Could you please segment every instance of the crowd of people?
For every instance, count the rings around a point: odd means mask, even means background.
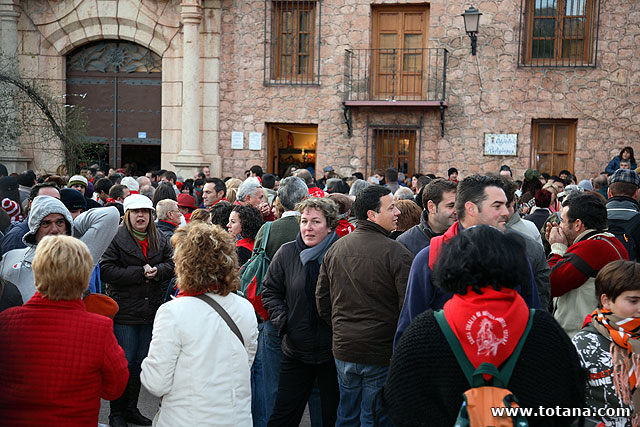
[[[307,407],[312,426],[452,426],[469,419],[484,425],[525,418],[531,426],[640,426],[640,265],[637,261],[640,242],[640,181],[632,147],[624,147],[599,176],[578,178],[566,169],[554,177],[531,168],[517,178],[506,164],[500,170],[465,176],[452,167],[445,178],[417,173],[407,178],[392,167],[342,178],[328,165],[316,181],[313,171],[292,167],[280,178],[254,165],[241,179],[212,177],[207,166],[186,179],[166,170],[142,173],[84,167],[74,176],[35,174],[33,170],[11,175],[0,165],[0,419],[6,426],[60,425],[97,426],[101,398],[109,401],[109,425],[298,427]],[[143,414],[137,406],[142,386],[162,401],[155,414]],[[558,408],[555,412],[496,414],[489,407]]]

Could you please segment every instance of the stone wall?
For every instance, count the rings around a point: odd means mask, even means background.
[[[429,47],[447,48],[450,56],[447,72],[448,105],[445,137],[439,135],[439,113],[429,109],[423,112],[421,171],[444,175],[449,167],[456,166],[463,176],[471,173],[497,170],[501,164],[509,164],[517,176],[531,165],[531,126],[534,119],[577,119],[576,148],[574,170],[579,179],[596,175],[623,146],[636,145],[640,135],[640,81],[640,59],[633,53],[640,42],[640,5],[634,2],[601,2],[597,68],[519,68],[517,59],[519,38],[520,1],[483,1],[474,5],[482,12],[477,57],[472,56],[461,13],[469,6],[463,2],[438,0],[430,3]],[[392,123],[400,117],[398,110],[353,110],[353,137],[347,138],[341,110],[345,48],[370,48],[371,5],[395,2],[327,0],[322,2],[321,55],[321,83],[320,87],[264,86],[262,80],[264,65],[264,2],[251,0],[239,1],[223,0],[223,53],[220,120],[220,151],[223,157],[223,175],[240,176],[243,170],[256,163],[266,165],[266,142],[262,152],[230,150],[231,131],[258,132],[263,132],[266,140],[265,123],[318,123],[318,151],[316,169],[328,164],[345,173],[364,169],[367,116],[373,122]],[[518,157],[482,156],[485,133],[518,133]],[[421,112],[406,111],[407,123],[416,123]]]
[[[179,131],[175,132],[176,124],[171,121],[173,110],[165,112],[165,108],[175,106],[174,93],[180,93],[180,88],[181,74],[171,73],[180,60],[181,44],[177,43],[181,26],[179,14],[179,0],[160,1],[152,0],[63,0],[21,0],[21,15],[18,21],[18,56],[20,73],[26,79],[36,79],[53,94],[66,94],[66,55],[76,48],[90,41],[105,39],[131,41],[148,48],[163,57],[163,68],[171,71],[163,74],[163,118],[169,118],[168,124],[163,122],[163,150],[169,154],[179,149],[180,137]],[[53,171],[62,160],[61,156],[55,156],[58,149],[53,142],[44,149],[27,141],[21,141],[23,156],[33,158],[28,164],[17,166],[23,169],[28,167]]]
[[[342,174],[372,169],[367,162],[366,122],[382,124],[416,124],[422,119],[420,171],[443,175],[449,167],[456,166],[463,176],[475,172],[497,170],[502,163],[510,165],[518,175],[531,165],[531,126],[534,119],[577,119],[575,171],[579,178],[595,175],[625,145],[637,146],[640,130],[640,60],[636,54],[640,39],[640,6],[637,2],[601,1],[597,68],[518,68],[520,0],[484,1],[474,5],[482,12],[477,57],[472,57],[461,14],[469,5],[459,0],[430,2],[428,47],[448,49],[446,132],[441,138],[438,109],[352,109],[353,135],[348,138],[342,110],[345,49],[370,49],[372,4],[398,4],[390,1],[351,0],[322,0],[322,24],[320,30],[320,86],[264,86],[264,62],[265,0],[203,0],[200,30],[201,92],[197,101],[201,108],[199,149],[204,163],[212,163],[213,174],[239,176],[252,164],[267,165],[267,123],[313,124],[318,126],[317,170],[330,163]],[[65,90],[65,55],[86,42],[101,39],[124,39],[144,45],[163,56],[162,135],[162,165],[170,168],[180,156],[183,124],[183,40],[179,0],[20,0],[21,14],[18,22],[19,66],[26,77],[39,79],[62,95]],[[484,133],[518,133],[518,157],[486,157],[482,155]],[[232,131],[243,131],[246,146],[250,131],[263,134],[262,151],[230,150]],[[60,161],[39,151],[22,150],[24,157],[33,157],[30,166],[51,168]]]

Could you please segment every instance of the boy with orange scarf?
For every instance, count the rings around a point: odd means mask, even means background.
[[[640,263],[630,261],[618,260],[610,263],[600,270],[595,280],[595,284],[598,306],[586,323],[583,329],[574,336],[573,342],[577,349],[583,366],[590,372],[587,387],[586,404],[594,410],[613,409],[617,410],[618,414],[588,418],[584,426],[617,426],[635,427],[640,426],[640,390],[638,384],[640,369]],[[628,408],[629,413],[622,413]]]

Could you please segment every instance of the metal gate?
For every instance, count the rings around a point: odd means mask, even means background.
[[[406,177],[410,177],[414,173],[419,171],[420,163],[422,124],[422,117],[420,117],[420,123],[416,125],[380,124],[371,124],[367,118],[366,153],[366,158],[369,159],[369,147],[371,144],[371,168],[365,166],[365,176],[377,168],[384,169],[394,167],[400,172],[404,173]]]
[[[81,47],[67,57],[67,103],[82,107],[87,115],[89,142],[109,145],[108,164],[117,168],[129,163],[134,168],[143,171],[160,167],[161,126],[161,95],[162,91],[161,58],[149,50],[133,43],[121,41],[103,41]]]

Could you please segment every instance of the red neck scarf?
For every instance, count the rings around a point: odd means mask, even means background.
[[[236,246],[239,247],[243,247],[251,251],[253,251],[255,241],[252,239],[248,238],[244,238],[244,239],[239,240],[236,242]]]
[[[355,230],[355,225],[349,222],[348,220],[344,219],[340,219],[338,223],[338,225],[336,229],[336,233],[339,237],[343,237],[348,234]]]
[[[456,221],[443,235],[437,236],[432,238],[430,242],[429,257],[429,267],[433,272],[434,266],[438,259],[442,250],[443,245],[458,234],[459,225],[459,221]]]
[[[482,294],[478,294],[469,287],[465,295],[455,294],[444,306],[445,316],[473,366],[477,368],[485,361],[498,367],[511,355],[524,331],[528,322],[529,310],[524,300],[515,290],[504,288],[499,292],[490,286],[482,288]],[[485,380],[491,377],[485,374]]]
[[[134,234],[134,239],[139,243],[144,256],[148,263],[148,254],[147,256],[149,245],[149,241],[147,236],[142,240],[138,239]]]
[[[317,187],[312,187],[308,189],[309,195],[312,197],[316,197],[321,198],[325,197],[325,192],[321,189]]]
[[[212,287],[206,290],[198,291],[187,291],[179,290],[177,297],[192,296],[202,295],[208,292],[211,292],[217,290],[217,286],[213,285]]]

